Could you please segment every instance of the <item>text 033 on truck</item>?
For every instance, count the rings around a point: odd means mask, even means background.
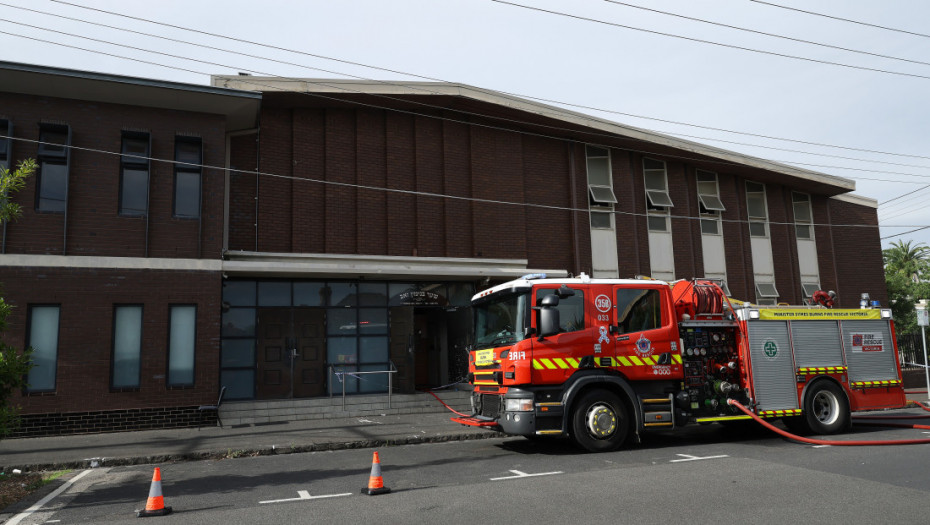
[[[470,351],[468,381],[473,385],[472,416],[452,418],[456,422],[523,436],[568,436],[585,451],[612,451],[650,428],[675,429],[691,423],[724,422],[750,418],[728,402],[735,399],[760,417],[781,418],[790,429],[800,433],[834,434],[850,428],[850,411],[903,407],[905,402],[890,309],[833,309],[820,306],[758,306],[729,300],[716,283],[699,280],[669,283],[648,279],[593,279],[583,274],[579,278],[549,279],[536,274],[502,284],[476,294],[471,301],[475,311],[475,350]]]

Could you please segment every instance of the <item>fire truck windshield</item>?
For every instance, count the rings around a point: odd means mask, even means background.
[[[508,293],[493,297],[474,306],[475,314],[475,344],[477,348],[507,345],[524,339],[527,315],[527,305],[528,291],[514,292]]]

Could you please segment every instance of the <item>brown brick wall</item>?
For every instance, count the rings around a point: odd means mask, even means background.
[[[136,408],[160,408],[214,403],[218,392],[219,334],[221,272],[32,268],[0,267],[0,280],[6,300],[14,307],[2,340],[21,349],[27,336],[27,314],[29,306],[35,304],[60,304],[60,320],[56,389],[54,393],[16,396],[14,402],[22,405],[24,414],[34,414],[113,410]],[[140,389],[133,391],[110,392],[113,325],[113,308],[114,304],[143,304],[143,339]],[[175,304],[197,304],[197,322],[194,387],[170,388],[166,386],[169,317],[169,306]]]
[[[148,225],[144,217],[119,217],[120,156],[97,151],[118,153],[121,148],[121,130],[142,130],[150,132],[153,158],[174,160],[175,134],[199,136],[203,139],[204,165],[223,167],[225,163],[225,120],[222,116],[4,93],[0,97],[1,112],[13,122],[15,137],[38,141],[40,122],[45,121],[68,124],[71,128],[73,147],[70,158],[67,233],[64,214],[36,213],[35,208],[36,177],[29,178],[25,188],[13,197],[22,207],[24,215],[7,229],[6,253],[145,257],[146,253],[146,227],[148,231],[148,257],[219,258],[222,250],[224,170],[220,169],[204,169],[202,173],[203,208],[201,225],[197,220],[173,218],[174,172],[172,164],[152,161],[150,171],[150,200]],[[37,145],[33,142],[13,141],[14,161],[36,157]]]
[[[838,295],[838,302],[841,307],[858,307],[861,293],[868,292],[872,300],[878,300],[883,305],[888,306],[887,289],[885,285],[876,208],[830,199],[828,208],[831,224],[835,225],[832,229],[832,249],[835,255],[838,281],[835,291]],[[870,225],[876,227],[847,226],[849,225]],[[820,251],[820,241],[818,237],[818,251]]]

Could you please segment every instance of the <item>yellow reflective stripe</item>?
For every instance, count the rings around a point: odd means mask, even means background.
[[[548,359],[542,359],[540,360],[545,367],[549,369],[556,369],[557,367]]]
[[[623,366],[632,366],[632,363],[626,357],[622,356],[618,356],[617,359],[621,364]]]
[[[565,361],[560,358],[555,358],[551,360],[560,368],[563,369],[569,368]]]
[[[579,366],[580,361],[576,359],[572,358],[566,358],[565,360],[567,361],[572,368],[578,368]]]
[[[681,364],[682,362],[682,358],[680,354],[673,354],[672,356],[672,360],[674,364]]]
[[[533,368],[539,370],[545,369],[544,368],[541,363],[537,359],[533,359]]]
[[[871,381],[855,382],[851,383],[850,387],[869,387],[892,386],[901,385],[901,380],[881,380],[879,381]]]
[[[760,411],[758,415],[765,417],[778,417],[798,415],[802,413],[802,409],[786,409],[784,410],[776,410]]]
[[[646,364],[650,365],[654,365],[657,363],[656,362],[655,358],[650,356],[651,357],[644,357],[643,360]]]
[[[635,365],[639,366],[643,365],[643,363],[638,357],[634,356],[629,356],[629,358]]]

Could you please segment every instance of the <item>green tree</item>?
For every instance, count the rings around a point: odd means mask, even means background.
[[[899,241],[892,243],[891,248],[883,250],[883,256],[886,285],[895,321],[896,333],[901,334],[908,334],[917,332],[915,305],[919,299],[930,299],[930,247],[922,243],[915,244],[911,241]]]
[[[11,404],[12,395],[17,390],[25,386],[26,375],[31,367],[31,348],[21,352],[0,340],[0,439],[9,435],[19,423],[19,407]],[[14,171],[0,167],[0,225],[16,219],[22,214],[20,206],[8,197],[25,186],[26,179],[34,173],[37,167],[35,160],[28,159],[20,162]],[[0,336],[5,331],[7,318],[12,307],[0,296]]]
[[[0,439],[8,436],[16,427],[19,421],[19,407],[12,405],[11,400],[14,392],[26,385],[26,375],[32,366],[31,359],[32,348],[20,352],[15,348],[0,341]],[[13,307],[0,298],[0,334],[6,330],[6,319]]]
[[[14,171],[0,167],[0,224],[17,219],[21,214],[21,209],[18,204],[9,200],[9,195],[18,191],[25,186],[26,179],[35,172],[37,165],[34,159],[27,159],[20,162]]]

